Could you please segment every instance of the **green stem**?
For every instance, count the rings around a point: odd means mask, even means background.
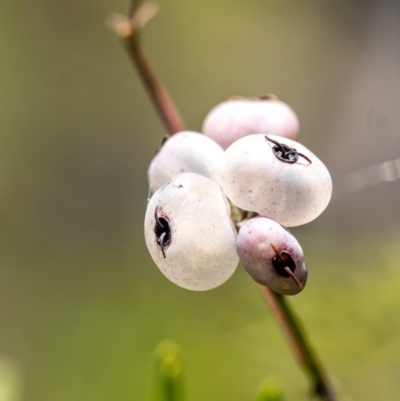
[[[274,292],[266,287],[261,286],[262,291],[276,316],[298,362],[307,373],[313,385],[313,393],[322,400],[329,401],[338,401],[332,385],[322,365],[310,343],[298,317],[284,296]]]

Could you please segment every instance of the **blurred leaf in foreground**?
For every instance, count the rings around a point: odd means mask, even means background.
[[[14,364],[10,361],[5,359],[0,359],[0,401],[16,401],[20,400],[20,396],[22,391],[22,381],[17,369]]]
[[[185,401],[182,370],[181,350],[178,344],[169,340],[165,340],[157,345],[154,355],[154,375],[152,383],[152,389],[151,401]]]
[[[283,395],[282,397],[283,392],[282,390],[283,386],[280,380],[275,377],[267,376],[261,383],[257,391],[255,401],[283,401]]]

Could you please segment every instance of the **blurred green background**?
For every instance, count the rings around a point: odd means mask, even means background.
[[[0,374],[13,376],[15,400],[44,401],[147,400],[150,393],[151,355],[158,341],[169,337],[179,342],[183,350],[187,390],[190,400],[251,400],[258,385],[269,373],[283,378],[287,400],[308,399],[308,386],[259,291],[241,269],[223,286],[207,293],[194,293],[176,287],[164,278],[148,256],[143,237],[143,220],[147,196],[146,169],[165,132],[121,44],[104,22],[111,12],[127,13],[128,0],[69,1],[43,0],[38,2],[3,0],[0,18],[1,57],[0,64],[0,259]],[[399,171],[387,164],[395,172],[388,178],[377,165],[400,157],[400,4],[395,0],[302,0],[219,0],[160,0],[161,13],[147,26],[143,40],[191,130],[200,130],[203,118],[212,107],[232,95],[255,96],[272,92],[295,109],[302,125],[299,140],[318,154],[332,172],[335,192],[329,209],[316,221],[293,230],[305,250],[310,275],[306,291],[291,300],[302,317],[316,347],[343,395],[355,400],[398,400],[400,395],[400,245]]]

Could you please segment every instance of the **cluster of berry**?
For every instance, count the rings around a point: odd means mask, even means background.
[[[145,218],[145,239],[152,258],[164,275],[177,285],[192,290],[207,290],[221,285],[233,274],[240,260],[246,270],[255,281],[281,294],[294,295],[303,289],[307,279],[307,270],[303,258],[303,251],[296,239],[285,227],[296,226],[308,223],[322,213],[330,201],[332,186],[330,175],[323,163],[309,150],[294,140],[297,136],[299,127],[297,117],[290,107],[274,98],[248,99],[237,98],[223,103],[211,110],[203,124],[203,134],[187,131],[177,133],[169,138],[151,162],[148,173],[149,184],[152,195],[149,201]],[[239,211],[242,218],[234,224],[231,209]]]

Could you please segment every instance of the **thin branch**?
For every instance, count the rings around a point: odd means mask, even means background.
[[[168,132],[171,134],[185,130],[185,124],[166,87],[155,70],[149,58],[142,48],[140,38],[140,33],[146,24],[158,11],[158,7],[154,3],[146,2],[138,8],[136,4],[132,9],[133,15],[129,18],[115,13],[108,18],[108,24],[117,34],[123,43],[131,58],[142,80],[145,85],[154,105]]]
[[[306,370],[313,384],[313,391],[315,395],[326,401],[336,401],[338,400],[332,385],[324,369],[315,352],[311,346],[304,330],[297,316],[284,296],[278,294],[264,286],[260,286],[262,291],[275,315],[286,337],[298,363]]]

